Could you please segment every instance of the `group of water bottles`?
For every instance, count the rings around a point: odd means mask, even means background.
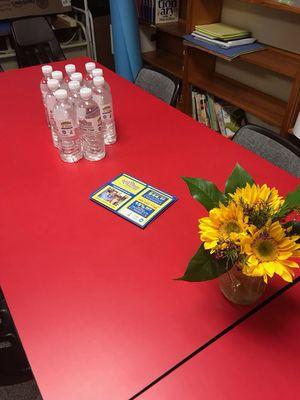
[[[116,142],[116,131],[113,112],[112,99],[110,87],[104,78],[102,69],[96,68],[95,62],[89,62],[85,64],[86,74],[83,78],[82,73],[76,71],[76,66],[72,64],[65,65],[65,78],[61,71],[54,71],[50,65],[46,65],[42,67],[43,76],[40,85],[48,125],[51,130],[54,146],[58,148],[60,156],[63,161],[72,163],[78,161],[83,157],[88,160],[93,161],[97,161],[105,158],[105,145],[109,145]]]

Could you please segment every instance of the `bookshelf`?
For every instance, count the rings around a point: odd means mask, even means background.
[[[300,55],[283,49],[267,46],[265,50],[242,55],[230,62],[233,63],[237,61],[249,64],[288,78],[291,84],[290,96],[287,102],[281,100],[244,84],[238,81],[219,74],[215,72],[216,60],[220,56],[183,40],[182,36],[193,31],[195,25],[219,22],[221,18],[223,0],[181,0],[180,7],[179,22],[153,25],[156,31],[156,40],[157,46],[156,51],[142,54],[147,63],[173,74],[183,80],[183,91],[182,95],[183,111],[188,114],[192,114],[190,86],[194,86],[245,110],[263,121],[279,128],[282,135],[286,136],[290,134],[300,109]],[[285,12],[300,14],[300,7],[292,6],[272,0],[240,0],[238,1],[269,7],[281,10],[283,19]]]

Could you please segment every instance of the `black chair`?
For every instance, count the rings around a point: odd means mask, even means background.
[[[262,157],[281,168],[300,178],[300,140],[291,135],[291,141],[265,128],[248,124],[239,129],[237,133],[233,136],[233,141],[240,144],[250,150],[251,150]]]
[[[153,67],[144,66],[139,72],[135,80],[135,84],[150,93],[172,106],[176,106],[178,99],[181,85],[180,80],[164,72],[157,69],[151,68]]]
[[[1,65],[0,66],[0,72],[3,72],[3,69]]]
[[[55,61],[65,60],[65,56],[59,44],[49,23],[45,17],[34,17],[32,18],[26,18],[13,21],[11,25],[11,28],[15,43],[16,54],[19,67],[26,67],[35,65],[44,64]]]

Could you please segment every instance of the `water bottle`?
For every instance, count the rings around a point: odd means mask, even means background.
[[[57,130],[53,116],[53,110],[56,103],[56,99],[54,95],[54,93],[59,87],[59,82],[55,79],[49,79],[47,83],[48,91],[45,98],[45,108],[47,113],[47,117],[49,122],[49,126],[51,130],[52,138],[53,143],[55,147],[58,147],[58,139]]]
[[[81,87],[82,87],[83,77],[82,73],[78,72],[74,72],[76,73],[71,74],[71,81],[77,81],[79,82]]]
[[[81,159],[83,155],[82,151],[80,138],[79,131],[75,115],[74,108],[68,99],[68,95],[67,91],[63,89],[58,89],[54,94],[56,99],[56,103],[53,111],[53,115],[57,129],[58,137],[58,147],[61,159],[65,162],[73,163]]]
[[[116,135],[115,121],[114,120],[113,109],[111,92],[105,88],[105,79],[101,76],[96,76],[93,80],[93,95],[94,99],[98,105],[100,110],[101,117],[102,123],[102,128],[104,136],[105,144],[109,145],[115,143],[117,138]]]
[[[95,68],[92,72],[93,78],[99,76],[104,77],[103,70],[104,69],[99,68]],[[109,84],[105,80],[104,86],[107,91],[111,92],[111,90]]]
[[[74,80],[76,81],[71,81],[68,83],[69,91],[69,99],[70,101],[73,105],[76,112],[76,110],[81,99],[80,96],[80,85],[79,81],[78,81]]]
[[[92,86],[92,82],[93,78],[92,71],[96,68],[96,64],[93,62],[89,62],[85,64],[86,74],[84,80],[84,85],[91,88]]]
[[[77,116],[79,123],[80,132],[82,143],[84,156],[87,160],[94,161],[100,160],[105,157],[105,149],[104,136],[101,127],[101,117],[99,108],[96,102],[92,98],[92,89],[84,87],[80,91],[81,101],[77,109]]]
[[[59,83],[59,87],[60,89],[64,89],[67,90],[67,87],[64,81],[63,77],[63,73],[60,71],[57,70],[52,72],[52,79],[56,79]]]
[[[66,84],[68,84],[71,79],[71,75],[76,72],[76,68],[74,64],[67,64],[65,67],[66,74],[65,79],[64,78]]]
[[[42,96],[43,104],[46,95],[48,91],[47,82],[50,78],[51,80],[51,75],[53,70],[52,66],[48,65],[44,65],[43,67],[42,65],[42,71],[43,75],[42,79],[40,83],[40,88]]]

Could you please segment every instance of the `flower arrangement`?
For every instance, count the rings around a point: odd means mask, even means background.
[[[209,215],[199,220],[199,232],[202,243],[199,249],[190,262],[184,275],[178,279],[188,281],[203,281],[216,278],[229,271],[236,265],[243,276],[251,277],[261,277],[265,283],[276,274],[286,281],[291,282],[294,276],[293,269],[300,267],[294,258],[300,257],[300,223],[295,219],[286,220],[291,213],[300,210],[300,185],[284,198],[280,196],[277,189],[255,184],[252,178],[238,163],[228,178],[224,194],[211,182],[198,178],[183,178],[189,188],[191,195],[209,211]]]

